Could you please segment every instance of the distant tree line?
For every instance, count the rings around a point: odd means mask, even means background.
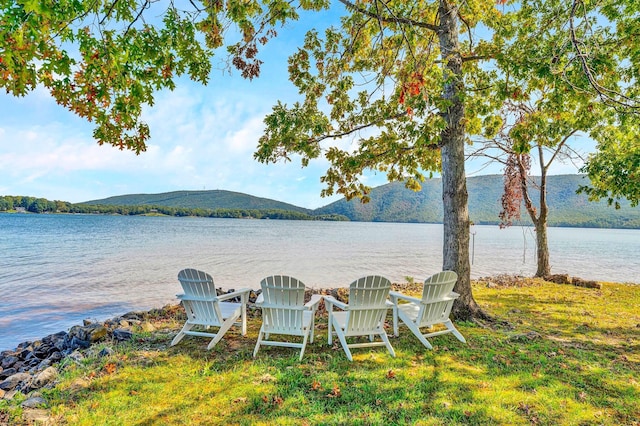
[[[50,201],[46,199],[24,196],[0,196],[0,211],[13,211],[23,209],[28,212],[35,213],[64,213],[89,214],[148,215],[152,214],[183,217],[189,216],[217,218],[244,218],[267,219],[296,220],[316,220],[345,221],[349,220],[346,216],[335,214],[312,215],[300,212],[275,209],[213,209],[155,206],[124,206],[75,204],[63,201]]]

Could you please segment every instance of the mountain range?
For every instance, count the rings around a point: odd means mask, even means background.
[[[179,191],[156,194],[135,194],[110,197],[105,199],[88,201],[80,204],[131,206],[158,206],[197,209],[229,209],[282,210],[307,214],[312,216],[329,215],[341,215],[353,221],[442,223],[442,182],[438,177],[424,181],[421,190],[416,192],[406,189],[403,183],[394,182],[371,189],[369,203],[364,204],[357,200],[346,201],[342,199],[317,209],[309,209],[282,202],[241,193],[221,190],[197,191]],[[621,208],[616,210],[604,201],[590,202],[585,194],[576,194],[578,187],[589,182],[584,175],[558,175],[548,177],[547,201],[550,211],[548,225],[553,226],[564,226],[618,228],[640,228],[640,207],[630,207],[628,202],[621,202]],[[503,175],[487,175],[467,178],[470,220],[477,224],[498,224],[503,182]],[[531,224],[523,207],[520,224]],[[536,194],[534,202],[539,198]]]

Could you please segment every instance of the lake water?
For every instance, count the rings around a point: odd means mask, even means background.
[[[407,276],[420,281],[442,268],[442,226],[433,224],[330,222],[124,216],[0,214],[0,350],[13,348],[19,343],[70,328],[86,319],[104,320],[134,310],[143,310],[178,302],[174,295],[182,290],[176,277],[179,270],[190,266],[211,273],[217,286],[225,289],[245,287],[258,288],[260,279],[271,274],[295,275],[310,287],[341,287],[366,274],[381,274],[396,282],[405,282]],[[595,280],[640,283],[640,230],[549,228],[549,236],[552,271]],[[472,278],[503,273],[533,275],[536,269],[535,236],[531,228],[517,227],[501,230],[496,226],[474,226]]]

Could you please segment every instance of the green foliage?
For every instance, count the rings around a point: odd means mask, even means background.
[[[486,70],[478,64],[478,53],[491,50],[486,40],[479,46],[465,45],[462,53],[464,64],[464,102],[467,107],[462,123],[447,123],[445,117],[450,102],[443,97],[443,89],[451,80],[443,68],[443,56],[438,38],[440,21],[438,14],[439,2],[423,1],[410,3],[373,1],[349,3],[349,16],[343,17],[340,28],[329,28],[321,35],[314,29],[307,33],[304,45],[289,60],[290,79],[300,92],[302,99],[290,106],[278,103],[265,121],[266,129],[254,157],[263,162],[289,160],[293,153],[299,154],[303,165],[322,155],[329,161],[330,166],[322,180],[326,185],[322,195],[342,194],[348,199],[356,197],[368,201],[368,188],[359,179],[364,170],[384,171],[390,181],[404,182],[408,188],[417,190],[431,171],[439,170],[443,129],[462,125],[489,134],[494,133],[497,123],[490,113],[497,105],[485,92],[494,73]],[[479,22],[501,18],[491,1],[475,1],[462,3],[456,11],[465,20],[459,31],[471,33]],[[353,139],[353,144],[341,144],[340,139]]]
[[[587,164],[580,170],[587,173],[591,181],[591,187],[584,186],[579,189],[588,194],[591,201],[606,198],[609,205],[615,204],[616,209],[620,208],[620,200],[624,198],[628,199],[634,207],[640,203],[640,131],[637,123],[633,122],[623,127],[607,126],[598,130],[598,151],[589,157]]]
[[[595,2],[552,0],[540,1],[519,1],[517,7],[502,20],[490,24],[500,49],[495,57],[500,74],[500,81],[495,87],[497,97],[504,101],[505,109],[510,115],[502,121],[510,126],[507,132],[516,153],[525,153],[536,147],[545,147],[560,150],[572,134],[586,135],[598,142],[597,152],[590,157],[582,171],[589,175],[593,186],[581,188],[594,200],[606,197],[611,205],[626,197],[635,206],[640,198],[640,179],[637,174],[640,167],[640,128],[636,125],[640,111],[640,46],[636,41],[640,18],[640,10],[635,2],[610,0]],[[555,155],[547,161],[554,161]]]
[[[275,0],[266,4],[256,1],[231,0],[227,2],[193,1],[178,4],[145,0],[96,2],[92,0],[64,0],[48,2],[24,0],[0,2],[0,86],[12,95],[22,96],[41,85],[45,86],[58,103],[77,115],[96,124],[94,136],[99,144],[109,144],[138,153],[145,150],[150,133],[148,125],[140,120],[143,105],[153,105],[154,93],[159,90],[175,88],[175,78],[186,75],[194,81],[206,84],[211,70],[211,59],[216,49],[227,43],[235,65],[247,79],[259,75],[261,61],[257,57],[259,47],[277,34],[274,28],[298,17],[297,8],[316,10],[327,6],[326,0],[305,0],[296,5],[287,1]],[[239,41],[226,33],[235,26],[238,31]]]

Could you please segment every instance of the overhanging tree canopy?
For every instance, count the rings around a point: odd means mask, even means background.
[[[304,0],[297,2],[274,0],[267,4],[254,0],[156,2],[152,0],[67,0],[45,1],[35,0],[13,1],[0,1],[0,85],[10,94],[21,96],[41,85],[45,86],[57,102],[79,116],[95,123],[94,137],[99,144],[109,144],[138,153],[145,150],[150,134],[149,127],[139,119],[144,105],[153,105],[155,92],[162,89],[174,89],[176,77],[187,75],[194,81],[206,84],[210,77],[212,55],[226,44],[233,65],[248,79],[258,76],[262,62],[258,57],[258,48],[277,34],[276,29],[287,20],[297,19],[299,9],[316,10],[327,6],[328,0]]]

